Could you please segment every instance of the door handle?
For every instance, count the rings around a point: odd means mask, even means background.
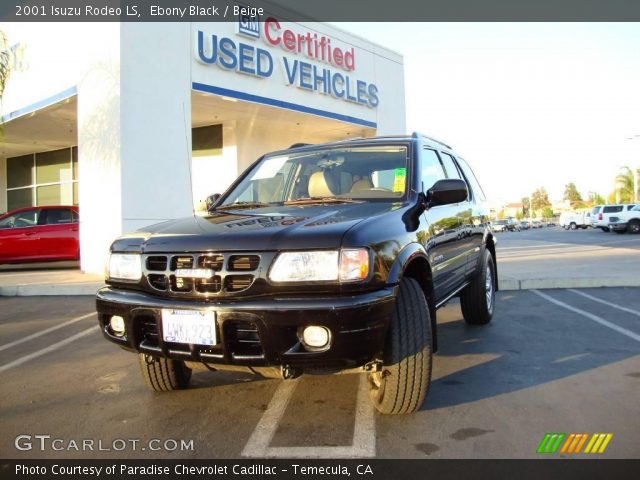
[[[29,232],[25,233],[25,236],[32,236],[36,234],[36,232]]]

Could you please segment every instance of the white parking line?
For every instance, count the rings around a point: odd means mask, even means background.
[[[574,289],[567,289],[574,293],[582,296],[589,299],[603,304],[640,317],[640,312],[633,310],[605,300],[596,297]]]
[[[600,324],[618,332],[636,341],[640,342],[640,335],[610,322],[600,317],[572,306],[554,298],[537,290],[529,290],[533,293],[547,300],[548,301],[566,309],[572,311]]]
[[[242,452],[242,456],[251,457],[264,457],[267,449],[276,431],[277,427],[298,384],[299,379],[282,381],[276,390],[267,408],[253,432]]]
[[[498,252],[505,250],[527,249],[536,248],[551,248],[561,246],[571,246],[576,244],[566,243],[554,243],[556,244],[536,245],[515,246],[511,247],[497,247]]]
[[[62,323],[38,332],[27,336],[6,344],[0,346],[0,351],[5,350],[14,346],[31,340],[56,330],[90,317],[97,314],[93,312],[72,319]]]
[[[375,419],[373,408],[368,398],[369,394],[368,382],[365,375],[361,375],[357,399],[353,439],[352,444],[347,446],[289,447],[269,447],[281,419],[297,385],[299,380],[281,382],[261,419],[242,452],[243,457],[290,458],[364,458],[375,457],[376,451]]]
[[[0,373],[22,364],[28,361],[46,354],[85,336],[100,328],[96,325],[54,344],[30,354],[26,355],[4,365],[0,366]]]

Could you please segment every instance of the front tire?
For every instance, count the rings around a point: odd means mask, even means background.
[[[577,228],[577,227],[576,223],[571,223],[570,226],[571,230],[576,230]]]
[[[460,301],[462,313],[465,320],[468,324],[475,325],[483,325],[488,324],[491,320],[493,315],[495,302],[495,273],[496,271],[491,252],[486,247],[483,251],[480,263],[480,270],[476,274],[473,280],[462,292],[460,296]]]
[[[640,233],[640,221],[636,220],[632,220],[628,222],[627,231],[630,233]]]
[[[369,374],[371,400],[376,409],[382,414],[405,414],[417,411],[424,401],[430,385],[432,366],[432,332],[428,305],[424,294],[417,281],[409,277],[402,279],[386,341],[384,364],[381,371]]]
[[[142,375],[145,382],[150,389],[157,392],[164,392],[188,388],[189,381],[192,373],[191,369],[185,366],[184,362],[167,358],[153,356],[145,354],[139,354],[139,363]]]

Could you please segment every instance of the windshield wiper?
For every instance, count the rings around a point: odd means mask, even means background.
[[[310,197],[308,198],[301,198],[301,199],[285,201],[283,205],[296,205],[315,204],[338,203],[363,203],[363,201],[357,200],[350,198],[326,197]]]
[[[276,205],[276,203],[252,202],[245,201],[247,202],[240,202],[218,206],[217,206],[211,210],[229,210],[240,209],[255,208],[259,208],[271,206]]]

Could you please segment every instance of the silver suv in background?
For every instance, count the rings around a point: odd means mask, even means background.
[[[637,205],[635,204],[617,204],[613,205],[598,205],[593,207],[591,219],[591,224],[593,228],[599,228],[606,232],[610,231],[609,224],[611,221],[611,217],[621,212],[630,210]]]

